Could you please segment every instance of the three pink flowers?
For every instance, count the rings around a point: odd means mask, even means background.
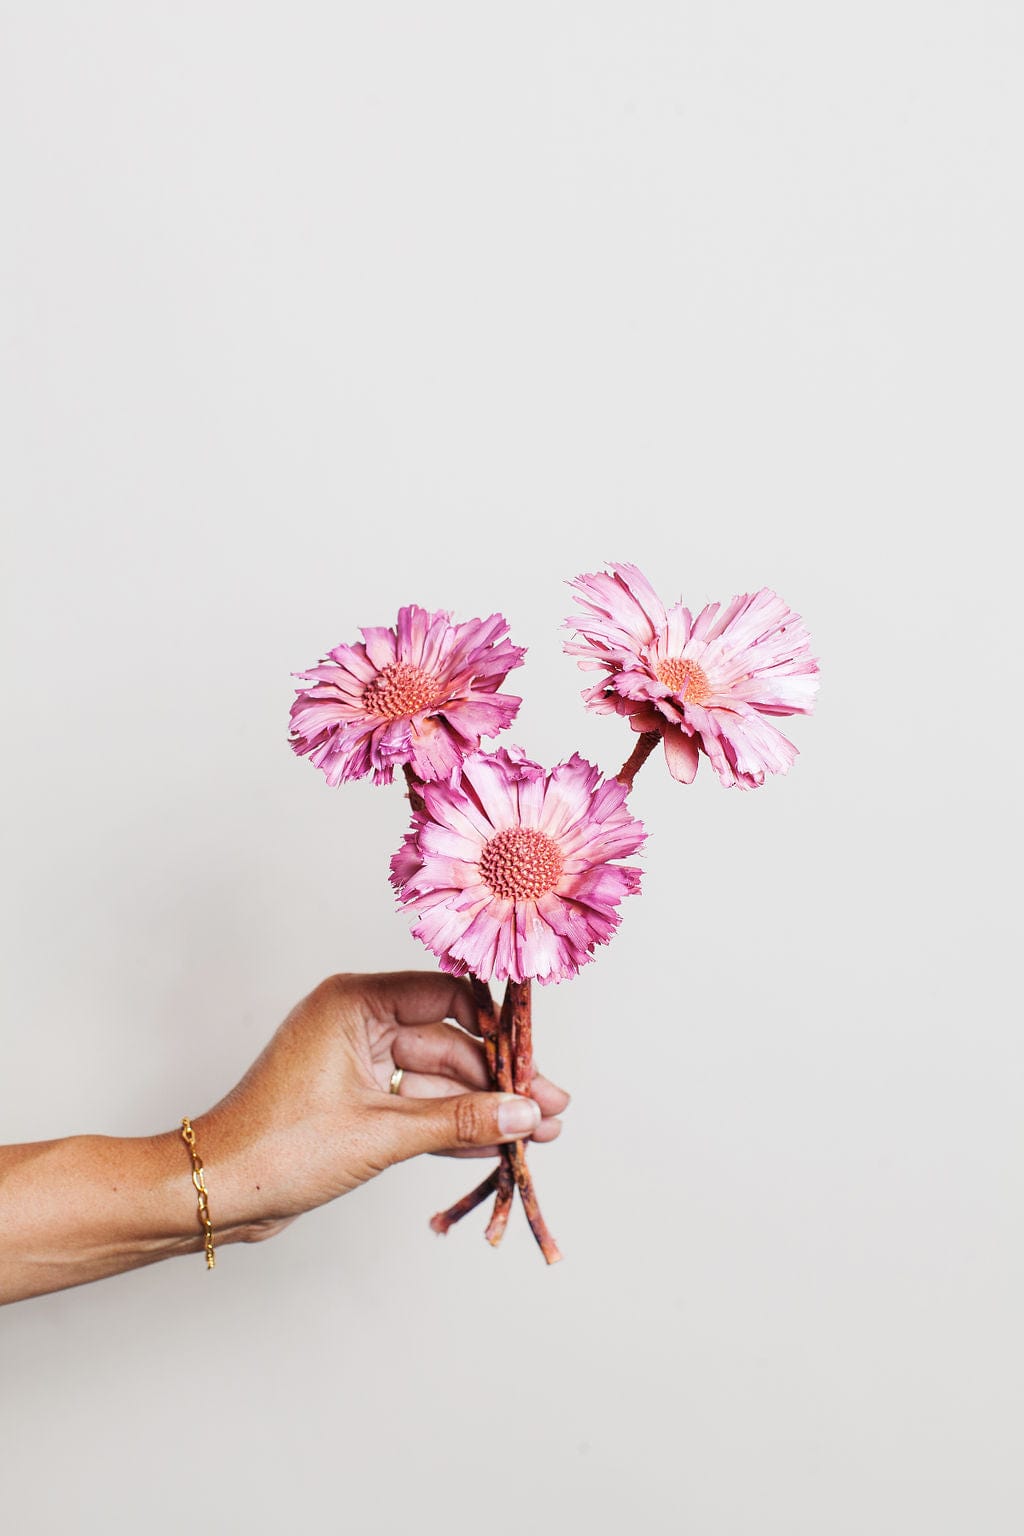
[[[511,725],[522,700],[499,690],[526,653],[508,640],[508,626],[501,614],[454,624],[449,613],[403,607],[393,628],[362,629],[362,642],[335,647],[316,667],[296,675],[303,684],[291,708],[291,746],[320,768],[331,785],[372,774],[376,784],[391,783],[396,767],[404,772],[414,809],[412,826],[390,866],[399,904],[418,918],[413,932],[450,972],[500,980],[552,982],[573,976],[614,933],[623,897],[639,890],[640,869],[618,862],[639,851],[645,828],[625,808],[632,774],[609,779],[576,754],[548,772],[516,749],[485,752],[481,745]],[[590,709],[624,715],[635,732],[661,738],[673,777],[689,783],[703,750],[723,783],[749,788],[763,783],[766,773],[787,772],[797,752],[768,717],[811,710],[818,671],[802,621],[769,589],[704,608],[695,621],[680,603],[666,610],[642,574],[628,564],[570,582],[582,611],[567,621],[578,637],[564,648],[602,678],[582,695]]]

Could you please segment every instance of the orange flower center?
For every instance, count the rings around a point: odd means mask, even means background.
[[[514,899],[537,898],[553,888],[562,874],[563,858],[557,842],[538,830],[518,827],[501,831],[485,845],[480,858],[480,869],[482,877],[497,895]]]
[[[708,697],[712,690],[706,674],[695,662],[681,658],[668,658],[659,664],[656,669],[657,679],[677,695],[685,694],[685,702],[699,705]]]
[[[411,714],[439,702],[443,694],[441,680],[408,662],[394,662],[386,665],[364,689],[362,697],[363,704],[367,711],[390,721]]]

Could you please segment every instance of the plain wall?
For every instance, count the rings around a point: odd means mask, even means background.
[[[164,1130],[209,1106],[241,1073],[291,1005],[329,971],[430,965],[393,906],[386,864],[407,823],[399,790],[332,789],[285,745],[293,672],[410,600],[468,617],[501,609],[529,653],[514,740],[548,763],[578,749],[613,772],[630,746],[618,722],[586,716],[558,626],[572,605],[562,581],[614,558],[637,561],[667,598],[703,602],[770,584],[807,618],[824,671],[817,716],[789,722],[802,753],[792,773],[747,796],[721,789],[706,765],[686,790],[652,760],[633,798],[650,831],[645,886],[614,942],[575,982],[538,993],[540,1063],[575,1094],[562,1139],[533,1157],[543,1207],[567,1260],[546,1271],[519,1213],[495,1254],[477,1213],[442,1242],[425,1221],[467,1187],[467,1165],[426,1158],[301,1221],[271,1244],[225,1249],[212,1278],[195,1255],[0,1313],[0,1524],[11,1533],[530,1532],[638,1530],[716,1536],[1015,1536],[1022,1530],[1022,1049],[1009,956],[1019,933],[1019,572],[1024,11],[1001,3],[731,4],[2,4],[0,8],[4,819],[0,1140]]]

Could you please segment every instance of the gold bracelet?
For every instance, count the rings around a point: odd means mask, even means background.
[[[205,1184],[203,1165],[196,1146],[195,1136],[189,1118],[183,1117],[181,1134],[189,1149],[192,1160],[192,1181],[197,1193],[198,1207],[198,1218],[204,1234],[207,1269],[215,1268],[214,1236],[208,1203],[208,1195]]]

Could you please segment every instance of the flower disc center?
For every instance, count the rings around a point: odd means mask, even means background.
[[[405,662],[394,662],[386,665],[364,689],[362,699],[367,711],[388,720],[392,720],[407,716],[439,702],[443,690],[439,679],[413,664]]]
[[[667,658],[656,667],[656,678],[677,695],[684,695],[684,702],[700,705],[708,697],[712,690],[706,674],[695,662],[681,658]]]
[[[482,877],[497,895],[514,899],[537,898],[553,888],[562,874],[563,860],[558,844],[551,838],[538,830],[518,827],[504,830],[488,841],[481,853],[480,870]]]

